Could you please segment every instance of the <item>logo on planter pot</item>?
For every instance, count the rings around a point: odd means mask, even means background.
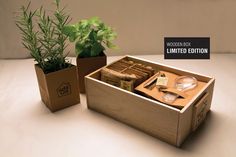
[[[71,87],[70,83],[62,83],[57,89],[57,93],[59,97],[66,96],[71,94]]]

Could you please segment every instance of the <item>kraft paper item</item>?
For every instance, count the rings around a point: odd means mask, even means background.
[[[173,92],[175,92],[171,89],[175,87],[175,80],[179,75],[172,73],[164,71],[160,71],[160,73],[164,73],[165,75],[168,79],[167,89],[163,90],[159,90],[159,88],[153,87],[149,88],[144,86],[147,82],[148,84],[148,81],[156,77],[157,78],[160,74],[158,73],[154,75],[135,88],[135,91],[142,94],[143,95],[154,99],[169,105],[172,106],[179,108],[182,108],[190,102],[194,96],[198,94],[204,87],[207,83],[206,82],[198,81],[198,85],[193,89],[186,91],[180,95],[182,95],[182,96],[177,98],[173,103],[169,104],[164,101],[163,98],[164,95],[168,90]],[[155,82],[153,86],[157,86],[155,84]]]
[[[53,112],[76,104],[80,102],[79,87],[76,71],[76,66],[74,66],[54,72],[48,73],[49,74],[44,74],[43,70],[37,65],[35,65],[35,69],[37,77],[41,98],[42,100],[49,109]]]

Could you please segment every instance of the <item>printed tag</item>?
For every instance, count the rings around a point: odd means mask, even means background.
[[[168,80],[168,78],[166,77],[157,77],[156,86],[158,86],[162,88],[167,88]]]
[[[120,86],[121,88],[127,90],[127,91],[131,91],[132,93],[133,89],[133,81],[129,81],[121,80],[120,84],[121,82]]]
[[[191,38],[183,37],[165,37],[164,40],[164,58],[167,59],[210,59],[210,38],[208,37],[189,37]]]

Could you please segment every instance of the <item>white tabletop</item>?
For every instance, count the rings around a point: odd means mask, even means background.
[[[187,139],[181,148],[177,148],[160,140],[96,112],[87,109],[85,95],[81,94],[81,103],[55,113],[50,112],[41,101],[32,59],[16,60],[0,60],[0,157],[88,157],[92,156],[111,157],[147,157],[168,156],[172,157],[195,156],[219,156],[236,157],[236,103],[236,69],[236,54],[217,54],[211,56],[211,60],[164,60],[162,55],[144,55],[139,57],[189,70],[207,75],[214,76],[216,80],[211,111],[203,125]],[[116,57],[109,57],[108,62],[118,59],[122,56]],[[71,58],[73,63],[75,63],[75,58]]]

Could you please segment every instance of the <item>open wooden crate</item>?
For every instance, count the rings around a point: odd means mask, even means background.
[[[196,94],[186,106],[181,109],[179,109],[135,93],[130,92],[104,82],[100,80],[101,76],[100,69],[86,76],[85,82],[87,94],[87,104],[89,109],[92,109],[109,116],[117,120],[134,127],[173,145],[180,146],[186,137],[200,125],[205,118],[210,109],[212,98],[215,79],[211,77],[179,69],[169,66],[144,60],[135,57],[125,56],[126,59],[139,63],[150,66],[158,70],[163,70],[175,73],[181,75],[189,75],[194,77],[200,81],[206,82],[205,86]]]

